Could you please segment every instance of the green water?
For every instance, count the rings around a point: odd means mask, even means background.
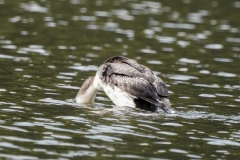
[[[240,82],[239,77],[240,67],[239,63],[240,55],[240,1],[219,0],[215,1],[204,0],[162,1],[122,0],[98,0],[94,1],[80,0],[58,0],[54,1],[46,0],[35,1],[19,0],[14,1],[0,0],[0,159],[148,159],[152,160],[159,159],[239,159],[240,135]],[[122,109],[114,106],[104,93],[97,94],[95,107],[89,108],[75,104],[72,100],[87,77],[94,75],[99,65],[108,58],[115,55],[121,55],[131,58],[153,70],[167,84],[169,91],[169,97],[176,114],[172,115],[156,114],[140,110],[126,108]]]

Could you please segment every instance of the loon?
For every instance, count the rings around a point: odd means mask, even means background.
[[[76,103],[85,104],[93,104],[94,102],[97,91],[104,91],[106,94],[113,102],[116,106],[140,108],[148,111],[157,112],[161,109],[169,114],[174,112],[171,108],[170,102],[168,98],[168,91],[166,86],[164,82],[158,77],[148,68],[142,65],[131,59],[121,56],[115,56],[106,60],[98,69],[95,76],[89,77],[83,84],[76,96]]]

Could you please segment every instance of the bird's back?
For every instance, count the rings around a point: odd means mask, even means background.
[[[168,94],[167,88],[164,82],[158,77],[154,75],[152,71],[148,68],[135,62],[135,61],[122,56],[116,56],[110,58],[103,63],[100,67],[98,73],[103,85],[111,88],[105,89],[106,94],[111,98],[114,103],[114,100],[112,99],[121,98],[120,96],[114,96],[114,88],[119,91],[119,89],[129,95],[128,99],[130,98],[134,103],[136,107],[143,108],[140,106],[145,106],[146,110],[150,110],[154,111],[159,103],[158,99],[162,99],[167,98]],[[106,93],[111,92],[111,94]],[[170,108],[170,103],[168,104]],[[122,102],[117,102],[120,103]]]

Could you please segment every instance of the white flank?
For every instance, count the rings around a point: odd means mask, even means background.
[[[136,107],[132,97],[130,95],[119,88],[115,86],[112,88],[111,86],[107,85],[102,85],[103,90],[104,90],[108,97],[112,100],[115,105],[123,107],[125,106],[130,107]]]

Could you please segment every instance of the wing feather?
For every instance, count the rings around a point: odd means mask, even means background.
[[[111,82],[116,86],[123,90],[129,94],[135,97],[146,99],[151,99],[153,100],[158,98],[157,94],[156,93],[156,89],[147,79],[140,77],[130,77],[125,75],[121,75],[113,74],[110,77],[110,82]]]
[[[166,86],[162,79],[154,75],[152,71],[148,68],[144,66],[139,64],[135,61],[121,56],[116,56],[111,58],[110,58],[103,63],[100,67],[101,72],[100,77],[103,83],[108,83],[112,88],[117,87],[129,94],[129,95],[135,99],[141,99],[150,103],[163,109],[162,104],[163,104],[170,109],[170,103],[168,99],[168,91]],[[161,101],[157,100],[160,99]]]
[[[112,57],[105,61],[105,64],[114,64],[108,70],[109,75],[113,73],[118,74],[120,74],[135,77],[142,77],[146,78],[149,82],[153,84],[157,91],[158,96],[161,97],[168,97],[168,90],[165,83],[162,80],[162,79],[154,75],[152,71],[148,68],[140,64],[139,64],[135,61],[122,56],[114,56],[116,57]]]
[[[106,63],[101,67],[103,68],[101,78],[102,82],[108,84],[112,85],[112,87],[116,86],[118,87],[132,96],[142,98],[158,99],[156,88],[147,78],[143,76],[143,74],[134,68],[126,64],[118,64]]]

